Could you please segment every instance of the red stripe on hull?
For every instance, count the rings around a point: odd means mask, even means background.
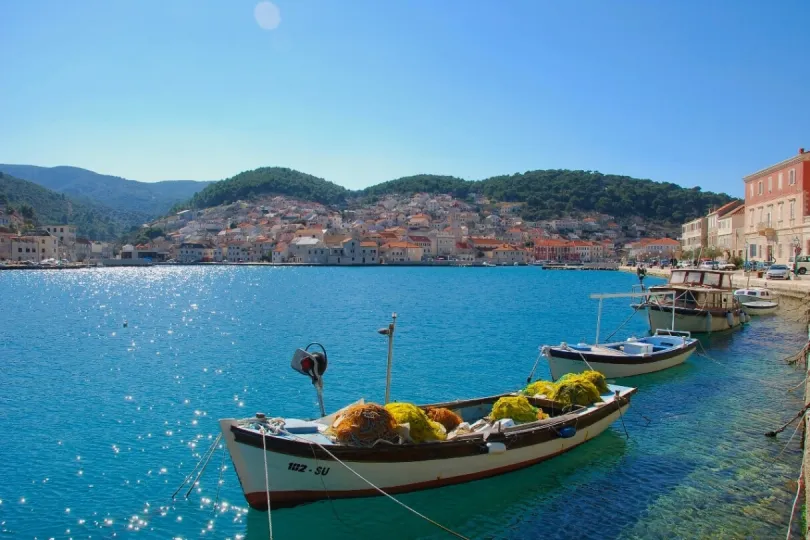
[[[590,440],[589,439],[567,449],[535,459],[484,471],[447,478],[383,488],[386,493],[396,494],[431,489],[468,482],[495,476],[531,466],[569,451]],[[314,502],[321,500],[343,498],[354,498],[380,496],[379,492],[372,488],[358,490],[347,490],[339,491],[329,490],[327,496],[327,491],[295,491],[271,492],[271,504],[274,509],[293,507],[302,504]],[[252,492],[244,495],[251,508],[262,511],[267,511],[267,492]]]

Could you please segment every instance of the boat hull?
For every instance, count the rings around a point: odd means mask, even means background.
[[[675,307],[674,330],[693,333],[708,333],[728,330],[742,325],[740,310],[734,310],[722,312],[712,312]],[[660,328],[670,328],[672,324],[672,307],[664,305],[662,306],[653,304],[647,306],[648,319],[651,331]]]
[[[553,380],[557,380],[567,373],[580,373],[592,369],[602,373],[606,378],[611,379],[647,374],[671,368],[681,364],[687,360],[696,349],[696,342],[691,345],[684,346],[661,354],[658,359],[654,357],[642,358],[635,355],[630,355],[623,357],[600,358],[599,355],[583,353],[581,357],[576,351],[562,351],[555,347],[548,349],[547,356]],[[587,363],[583,361],[583,355]]]
[[[354,460],[343,457],[343,462],[376,486],[391,494],[403,493],[468,482],[498,475],[534,465],[568,451],[600,435],[629,408],[629,400],[624,399],[619,403],[613,401],[602,403],[585,416],[573,436],[566,438],[554,435],[546,440],[526,446],[509,447],[480,439],[461,457],[434,458],[414,453],[412,460],[392,460],[382,455],[375,459]],[[306,443],[298,446],[310,447],[307,452],[297,452],[293,455],[269,449],[239,439],[240,430],[237,419],[220,420],[220,426],[246,499],[251,507],[258,510],[267,510],[268,494],[264,478],[268,479],[270,504],[274,509],[327,499],[377,496],[382,494],[323,451]],[[437,451],[453,442],[429,444]],[[331,452],[340,447],[326,446]],[[489,441],[498,441],[496,437],[490,437]],[[272,439],[268,434],[264,441]],[[396,448],[386,448],[398,452]]]
[[[756,301],[752,302],[746,302],[742,303],[742,310],[749,315],[754,316],[766,315],[775,313],[778,309],[778,304],[773,302]]]

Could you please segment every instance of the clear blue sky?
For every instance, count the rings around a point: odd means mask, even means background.
[[[629,175],[742,195],[741,176],[793,155],[799,146],[810,147],[810,3],[806,0],[683,0],[664,2],[645,0],[506,0],[274,0],[281,18],[275,29],[262,29],[255,16],[256,0],[0,0],[0,162],[50,166],[67,164],[144,181],[167,179],[219,179],[260,166],[288,166],[355,188],[415,173],[450,174],[472,179],[542,168],[573,168]]]

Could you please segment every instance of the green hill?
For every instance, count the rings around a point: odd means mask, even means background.
[[[525,219],[550,219],[567,214],[597,212],[609,214],[619,218],[640,217],[653,222],[678,224],[705,214],[712,207],[719,206],[733,200],[729,195],[703,191],[699,188],[686,188],[670,183],[662,183],[624,176],[606,175],[598,172],[565,170],[538,170],[506,176],[498,176],[478,181],[470,181],[448,176],[424,175],[412,176],[386,182],[361,190],[358,194],[365,197],[376,197],[392,193],[407,194],[419,192],[438,193],[450,193],[462,199],[474,192],[495,201],[526,203],[521,213]]]
[[[64,166],[50,167],[41,167],[29,165],[20,165],[0,164],[0,171],[18,178],[24,178],[41,186],[77,199],[87,200],[93,203],[124,212],[136,212],[150,216],[164,215],[175,204],[187,200],[210,183],[186,180],[168,181],[151,183],[135,181],[113,176],[100,174],[81,168]]]
[[[72,224],[77,226],[79,235],[98,240],[113,240],[134,225],[141,225],[147,218],[146,214],[115,210],[99,205],[73,199],[61,193],[57,193],[31,182],[0,172],[0,206],[7,206],[26,219],[26,223],[35,226],[50,224]]]
[[[244,172],[226,180],[210,184],[191,198],[184,206],[202,208],[231,203],[241,199],[249,199],[263,195],[284,195],[296,198],[328,204],[342,204],[350,193],[344,188],[326,180],[290,169],[277,167],[266,167]]]

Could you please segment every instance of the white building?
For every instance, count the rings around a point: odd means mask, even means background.
[[[288,247],[289,254],[288,258],[291,262],[311,264],[327,264],[329,256],[329,248],[320,240],[316,238],[300,237],[292,240]]]

